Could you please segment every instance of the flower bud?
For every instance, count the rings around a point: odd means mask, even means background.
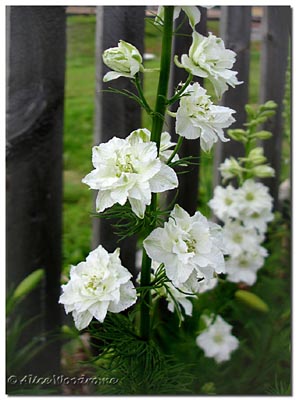
[[[261,178],[266,178],[275,176],[275,171],[272,167],[265,165],[259,165],[261,166],[257,166],[251,169],[251,171],[254,175],[255,176]]]
[[[266,312],[270,311],[268,306],[260,297],[253,293],[245,290],[237,290],[235,293],[235,298],[251,308],[261,312]]]
[[[136,47],[122,40],[119,40],[118,47],[110,48],[104,51],[103,56],[102,54],[103,61],[109,68],[114,70],[109,72],[103,77],[103,81],[107,82],[111,80],[116,79],[122,76],[123,77],[133,78],[139,71],[143,69],[142,62],[142,57]]]
[[[38,285],[44,276],[46,272],[42,269],[37,269],[29,275],[22,281],[20,283],[16,288],[13,294],[14,301],[15,300],[17,300],[23,297],[29,293],[38,286]]]
[[[266,158],[263,154],[263,148],[259,147],[257,147],[250,151],[249,155],[247,160],[251,162],[255,165],[264,164],[262,163],[266,162]]]
[[[247,141],[246,136],[246,131],[242,129],[229,129],[227,132],[228,135],[233,139],[240,142],[245,142]]]
[[[272,133],[268,131],[264,130],[260,130],[262,131],[255,132],[252,136],[252,138],[254,138],[262,140],[266,140],[271,138],[272,137]]]
[[[251,105],[247,104],[246,103],[245,108],[246,112],[250,118],[254,118],[255,116],[255,111],[253,107]]]
[[[268,101],[262,105],[261,105],[259,109],[263,111],[271,109],[275,109],[277,108],[277,104],[274,101],[270,100]]]

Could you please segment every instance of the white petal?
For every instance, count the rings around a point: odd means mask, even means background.
[[[81,330],[87,327],[90,323],[93,317],[91,313],[88,311],[87,311],[80,313],[74,310],[73,312],[73,316],[75,325],[78,330]]]
[[[161,166],[160,171],[149,181],[150,187],[152,192],[157,193],[162,192],[176,188],[178,185],[178,179],[176,174],[174,170],[168,166],[162,163]]]
[[[143,219],[145,214],[146,206],[145,202],[129,197],[129,201],[133,212],[140,218]]]
[[[107,208],[111,207],[115,202],[112,198],[109,190],[103,191],[104,190],[100,190],[97,196],[96,201],[96,210],[97,212],[101,212],[105,210]]]
[[[126,77],[130,78],[131,76],[131,74],[119,73],[120,72],[111,71],[107,73],[106,73],[103,78],[103,82],[106,82],[117,79],[120,77]]]
[[[195,25],[200,22],[201,14],[199,9],[195,6],[184,6],[182,7],[181,7],[186,14],[189,20],[190,26],[191,24],[192,29],[195,29]]]

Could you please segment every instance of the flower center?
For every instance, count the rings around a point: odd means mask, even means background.
[[[227,205],[231,205],[233,203],[232,199],[231,199],[227,197],[224,199],[225,204]]]
[[[253,198],[255,198],[253,193],[249,192],[248,192],[245,197],[245,198],[247,201],[251,201],[255,199]]]
[[[236,243],[242,243],[242,235],[238,233],[235,233],[233,236],[233,241]]]
[[[118,156],[116,163],[116,166],[118,170],[118,171],[116,175],[118,177],[120,177],[122,173],[136,173],[136,170],[135,170],[131,160],[131,156],[132,155],[128,154],[123,157]]]
[[[260,214],[256,212],[252,214],[251,217],[251,218],[256,219],[260,217]]]
[[[247,268],[248,266],[248,262],[244,259],[243,259],[239,261],[239,267],[242,268]]]
[[[92,275],[89,280],[86,285],[85,284],[86,289],[90,289],[91,291],[95,291],[101,283],[101,279],[96,275]]]
[[[196,246],[196,240],[192,238],[185,240],[184,241],[187,247],[187,252],[192,253],[190,252],[195,252]]]
[[[223,342],[223,338],[222,334],[218,333],[219,334],[214,335],[213,339],[215,343],[216,343],[218,344]]]

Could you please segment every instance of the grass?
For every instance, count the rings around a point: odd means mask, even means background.
[[[89,252],[91,240],[91,222],[89,214],[92,209],[92,197],[87,187],[80,181],[91,169],[91,150],[93,138],[95,71],[95,16],[69,16],[67,20],[67,60],[65,98],[64,135],[64,185],[63,228],[63,270],[66,272],[70,264],[75,264],[84,259]]]

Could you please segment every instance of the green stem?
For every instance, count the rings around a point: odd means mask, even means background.
[[[144,95],[141,84],[138,74],[137,76],[136,74],[135,78],[134,83],[136,87],[143,106],[148,115],[150,115],[152,114],[152,110],[149,105]]]
[[[179,150],[183,142],[184,137],[180,136],[179,136],[177,144],[173,152],[167,161],[168,166],[173,159]]]
[[[160,71],[156,101],[155,112],[153,117],[152,128],[151,140],[157,143],[158,150],[160,143],[160,137],[162,130],[166,108],[167,99],[166,101],[168,89],[170,68],[171,62],[172,45],[173,29],[173,15],[174,7],[170,6],[166,7],[165,6],[164,17],[163,35],[162,42],[162,49],[160,65]]]
[[[159,151],[160,143],[160,139],[165,115],[167,99],[171,58],[172,44],[173,20],[173,16],[174,6],[166,6],[164,13],[164,21],[162,43],[162,51],[160,65],[160,71],[155,109],[153,115],[151,135],[151,141],[155,142]],[[143,339],[149,340],[151,332],[150,312],[151,308],[151,290],[146,290],[141,293],[141,299],[140,334]],[[150,287],[151,267],[151,260],[143,249],[141,277],[141,286],[146,287]],[[156,211],[157,203],[157,195],[153,192],[150,207],[147,207],[147,212],[151,212]],[[150,225],[148,234],[155,228],[154,224]]]
[[[185,91],[187,87],[188,87],[192,80],[193,76],[190,72],[189,74],[186,81],[180,90],[176,92],[174,96],[166,102],[170,105],[172,104],[176,101],[179,100],[182,95]]]

